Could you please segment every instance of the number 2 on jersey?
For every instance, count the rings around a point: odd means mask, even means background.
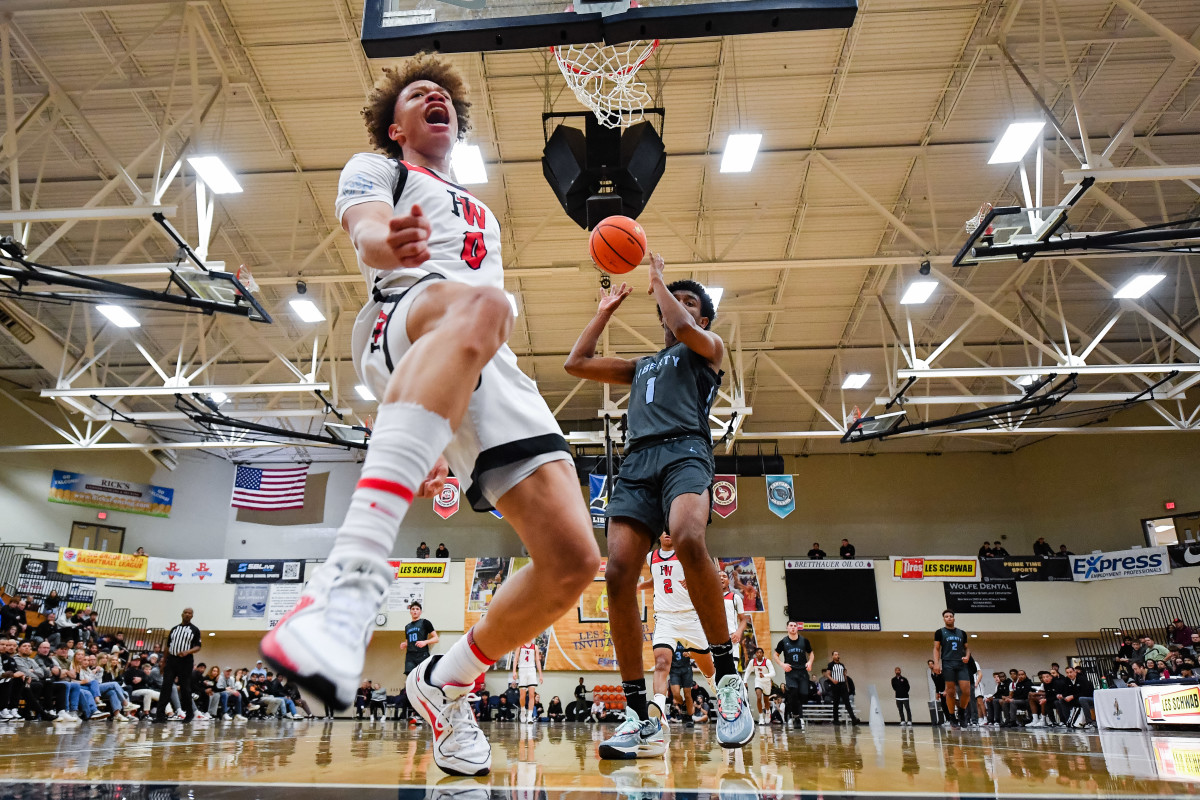
[[[665,594],[673,593],[673,584],[672,579],[668,578],[664,578],[663,585],[663,590]]]
[[[464,234],[463,248],[460,257],[471,269],[478,270],[487,254],[483,231],[469,231]]]

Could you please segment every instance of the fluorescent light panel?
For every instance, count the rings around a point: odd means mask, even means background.
[[[489,182],[480,147],[459,142],[454,145],[451,155],[451,166],[455,180],[464,185],[481,184]]]
[[[1022,160],[1045,126],[1044,120],[1035,122],[1015,122],[1010,124],[1001,138],[989,159],[988,164],[1016,163]]]
[[[706,287],[706,290],[713,303],[714,310],[718,308],[721,300],[723,296],[724,290],[722,287]]]
[[[842,385],[842,389],[860,389],[866,384],[870,377],[870,373],[849,373],[846,377]]]
[[[115,325],[122,328],[129,328],[140,327],[140,322],[121,306],[115,305],[97,305],[96,308],[101,313],[111,322]]]
[[[373,401],[376,399],[372,392],[364,384],[360,384],[355,387],[356,393],[364,400],[369,401]]]
[[[1164,274],[1139,274],[1130,279],[1114,293],[1114,299],[1135,299],[1141,297],[1165,278]]]
[[[515,295],[511,292],[505,291],[505,295],[508,300],[514,316],[514,318],[519,316],[519,312],[518,303]]]
[[[227,394],[223,392],[218,391],[210,394],[210,399],[218,405],[225,402],[228,398]]]
[[[920,304],[926,302],[937,287],[937,281],[929,280],[917,280],[910,284],[906,290],[900,301],[901,304]]]
[[[761,134],[730,134],[727,139],[719,170],[723,173],[743,173],[751,171],[762,138]]]
[[[292,308],[300,317],[303,321],[311,323],[324,321],[326,318],[315,304],[311,300],[305,299],[293,299],[288,302]]]
[[[243,191],[242,187],[228,168],[218,156],[188,157],[188,162],[212,192],[216,194],[239,193]]]

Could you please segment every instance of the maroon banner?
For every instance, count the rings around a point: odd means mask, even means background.
[[[728,518],[737,508],[737,475],[715,475],[712,491],[713,511],[723,518]]]
[[[439,495],[433,498],[433,509],[442,519],[447,519],[459,510],[460,502],[460,490],[458,478],[451,477],[446,479],[445,485]]]

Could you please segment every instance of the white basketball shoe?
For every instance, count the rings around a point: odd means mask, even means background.
[[[421,717],[431,725],[434,737],[433,758],[438,767],[451,775],[478,776],[489,774],[491,765],[491,746],[477,724],[470,702],[479,698],[474,693],[477,683],[465,685],[448,684],[440,688],[429,682],[429,677],[442,655],[437,655],[427,659],[408,674],[406,685],[409,701]]]

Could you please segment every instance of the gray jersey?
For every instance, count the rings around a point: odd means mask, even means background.
[[[654,355],[637,359],[628,407],[626,450],[656,441],[695,435],[707,442],[711,441],[708,417],[724,372],[714,372],[707,360],[680,341]]]

